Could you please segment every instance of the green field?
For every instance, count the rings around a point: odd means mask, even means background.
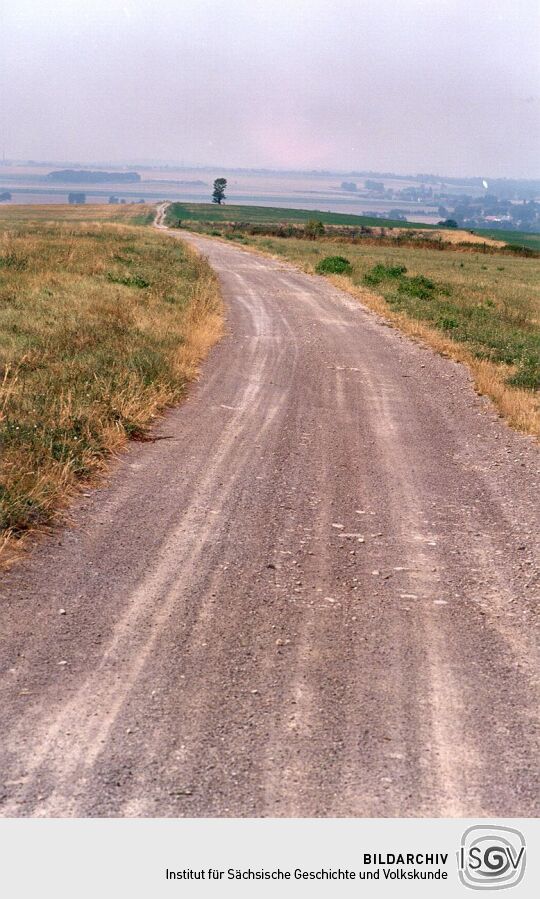
[[[512,245],[528,247],[530,249],[540,252],[540,234],[536,233],[524,232],[507,230],[489,229],[475,229],[474,233],[484,237],[500,240]]]
[[[435,225],[420,225],[410,222],[313,210],[308,210],[272,207],[185,203],[171,203],[167,211],[167,221],[174,225],[179,219],[183,221],[207,223],[217,222],[292,223],[304,223],[310,220],[321,221],[325,224],[351,226],[410,228],[420,228],[436,229]]]

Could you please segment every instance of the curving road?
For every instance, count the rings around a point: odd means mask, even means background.
[[[533,621],[538,521],[538,451],[533,441],[511,432],[473,391],[465,369],[400,335],[326,281],[221,242],[181,235],[206,254],[220,276],[228,310],[228,336],[213,350],[186,402],[162,420],[155,435],[170,438],[132,446],[115,468],[106,486],[76,503],[72,526],[39,543],[30,557],[3,579],[0,654],[0,811],[5,816],[521,816],[537,814],[535,647]]]

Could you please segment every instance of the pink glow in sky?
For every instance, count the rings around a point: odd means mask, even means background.
[[[0,149],[11,158],[87,161],[165,160],[190,164],[256,167],[362,169],[473,175],[539,177],[539,7],[536,0],[336,0],[51,0],[14,0],[0,5]]]

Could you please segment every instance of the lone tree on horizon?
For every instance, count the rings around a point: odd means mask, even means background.
[[[213,185],[212,202],[220,205],[226,198],[225,194],[225,190],[227,185],[227,180],[224,178],[216,178]]]

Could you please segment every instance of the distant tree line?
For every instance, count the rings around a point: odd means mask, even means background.
[[[122,172],[88,171],[67,169],[49,172],[47,176],[47,180],[55,182],[68,183],[137,183],[141,181],[141,176],[135,172]]]
[[[376,181],[371,179],[367,179],[364,183],[365,189],[370,190],[376,192],[384,192],[384,182]]]

